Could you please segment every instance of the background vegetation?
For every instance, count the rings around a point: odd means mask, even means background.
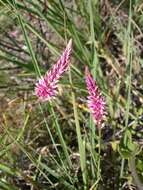
[[[56,0],[0,0],[0,119],[0,189],[5,190],[48,190],[52,189],[63,190],[81,190],[85,189],[92,190],[96,189],[101,190],[130,190],[137,189],[142,190],[143,176],[143,154],[142,150],[143,140],[143,49],[143,5],[142,0],[87,0],[74,0],[70,1]],[[35,83],[39,76],[44,73],[54,64],[65,47],[71,37],[73,41],[73,48],[70,71],[62,79],[59,86],[59,92],[58,97],[51,103],[40,103],[34,95],[34,91]],[[85,65],[88,65],[105,97],[107,105],[106,107],[107,113],[106,119],[99,134],[86,105],[87,93],[85,86],[85,80],[84,71]]]

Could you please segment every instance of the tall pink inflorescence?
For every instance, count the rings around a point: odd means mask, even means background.
[[[88,97],[88,102],[87,100],[88,106],[89,108],[98,127],[99,127],[104,118],[105,114],[105,102],[104,98],[101,94],[95,81],[93,78],[92,74],[89,71],[88,67],[85,68],[86,84],[89,96]]]
[[[52,98],[57,94],[57,85],[64,72],[68,69],[69,65],[69,61],[71,53],[72,45],[72,41],[71,39],[67,45],[67,46],[59,60],[58,60],[56,64],[54,64],[52,68],[44,75],[46,76],[41,77],[37,83],[36,82],[35,93],[39,99],[39,100],[44,101],[50,100]]]

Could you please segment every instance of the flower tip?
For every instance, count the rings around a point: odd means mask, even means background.
[[[71,48],[72,46],[72,39],[70,39],[67,45],[67,48]]]
[[[89,71],[88,66],[85,66],[85,75],[89,74]]]

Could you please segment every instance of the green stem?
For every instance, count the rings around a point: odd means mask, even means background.
[[[140,180],[136,170],[135,161],[135,156],[131,156],[133,157],[130,157],[128,161],[131,172],[131,174],[138,189],[139,190],[143,190],[143,185]]]
[[[125,159],[122,159],[121,164],[120,174],[120,178],[124,177],[123,176],[124,168]]]
[[[51,104],[51,102],[49,108],[50,106],[50,110],[52,114],[54,119],[55,125],[54,125],[58,134],[58,136],[60,140],[64,153],[67,161],[70,168],[72,168],[72,162],[71,162],[67,147],[62,134],[59,124],[57,120],[57,118],[54,111],[53,106]]]
[[[81,134],[80,126],[79,121],[77,108],[76,104],[76,100],[74,92],[72,90],[71,96],[72,94],[72,98],[73,106],[74,114],[76,129],[78,144],[80,156],[80,163],[82,174],[84,185],[84,189],[86,189],[87,185],[86,167],[86,162],[85,147],[83,143],[82,137]],[[73,87],[72,80],[70,69],[69,70],[69,80],[72,88],[72,85]]]
[[[128,129],[129,113],[131,101],[131,87],[132,71],[132,60],[133,52],[132,48],[133,44],[133,38],[131,30],[132,29],[131,25],[132,13],[132,1],[130,0],[129,15],[128,26],[126,34],[126,44],[125,44],[127,48],[127,53],[126,51],[127,56],[127,60],[126,73],[127,77],[126,78],[126,83],[127,99],[126,106],[125,111],[126,109],[125,114],[125,130],[123,140],[124,138],[125,145],[127,142],[127,137],[126,133]],[[120,176],[121,177],[123,176],[124,164],[124,159],[122,159]]]
[[[101,162],[100,158],[101,150],[101,127],[99,126],[97,126],[98,130],[98,154],[99,158],[98,159],[97,172],[97,178],[98,184],[101,178]]]
[[[86,187],[86,167],[85,152],[85,147],[84,147],[81,135],[80,126],[78,116],[77,109],[75,101],[75,96],[73,92],[72,94],[72,98],[73,104],[74,114],[76,127],[76,131],[78,140],[78,144],[80,156],[80,160],[82,175],[83,175],[83,179],[85,187]]]

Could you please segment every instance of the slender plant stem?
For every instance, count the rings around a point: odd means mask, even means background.
[[[143,190],[143,185],[140,180],[136,170],[135,161],[135,156],[131,156],[133,157],[130,157],[128,161],[131,172],[131,174],[138,189],[139,190]]]
[[[76,103],[75,95],[73,91],[71,92],[72,96],[73,108],[75,121],[76,129],[78,144],[80,156],[80,162],[82,174],[84,184],[84,188],[85,190],[87,186],[87,182],[86,167],[86,162],[85,149],[85,145],[84,147],[83,142],[81,134],[80,126],[79,121],[77,108]],[[72,88],[72,81],[71,72],[69,68],[69,78],[71,86]]]
[[[126,159],[122,159],[121,164],[120,174],[120,178],[124,177],[123,176],[123,173],[125,160]]]
[[[126,75],[127,73],[126,82],[126,86],[127,96],[125,116],[125,124],[124,141],[126,145],[127,142],[127,137],[126,133],[128,129],[129,113],[131,101],[131,87],[132,71],[132,55],[133,57],[132,46],[133,45],[132,42],[133,42],[131,30],[131,26],[132,10],[132,1],[130,0],[129,14],[129,18],[127,31],[126,35],[127,41],[126,39],[127,53],[126,51],[127,56],[127,60]],[[121,168],[120,173],[120,177],[123,177],[124,165],[124,158],[122,158]]]
[[[66,144],[63,137],[59,124],[57,120],[57,118],[54,111],[53,106],[51,104],[50,102],[50,107],[49,105],[51,113],[53,114],[55,125],[56,130],[58,134],[58,136],[60,140],[64,153],[67,161],[70,168],[72,168],[72,164],[70,158],[67,148]]]
[[[100,157],[101,153],[101,128],[98,124],[97,128],[98,130],[98,157],[99,155],[98,159],[97,170],[97,179],[98,183],[97,183],[98,185],[101,178],[101,161]]]

